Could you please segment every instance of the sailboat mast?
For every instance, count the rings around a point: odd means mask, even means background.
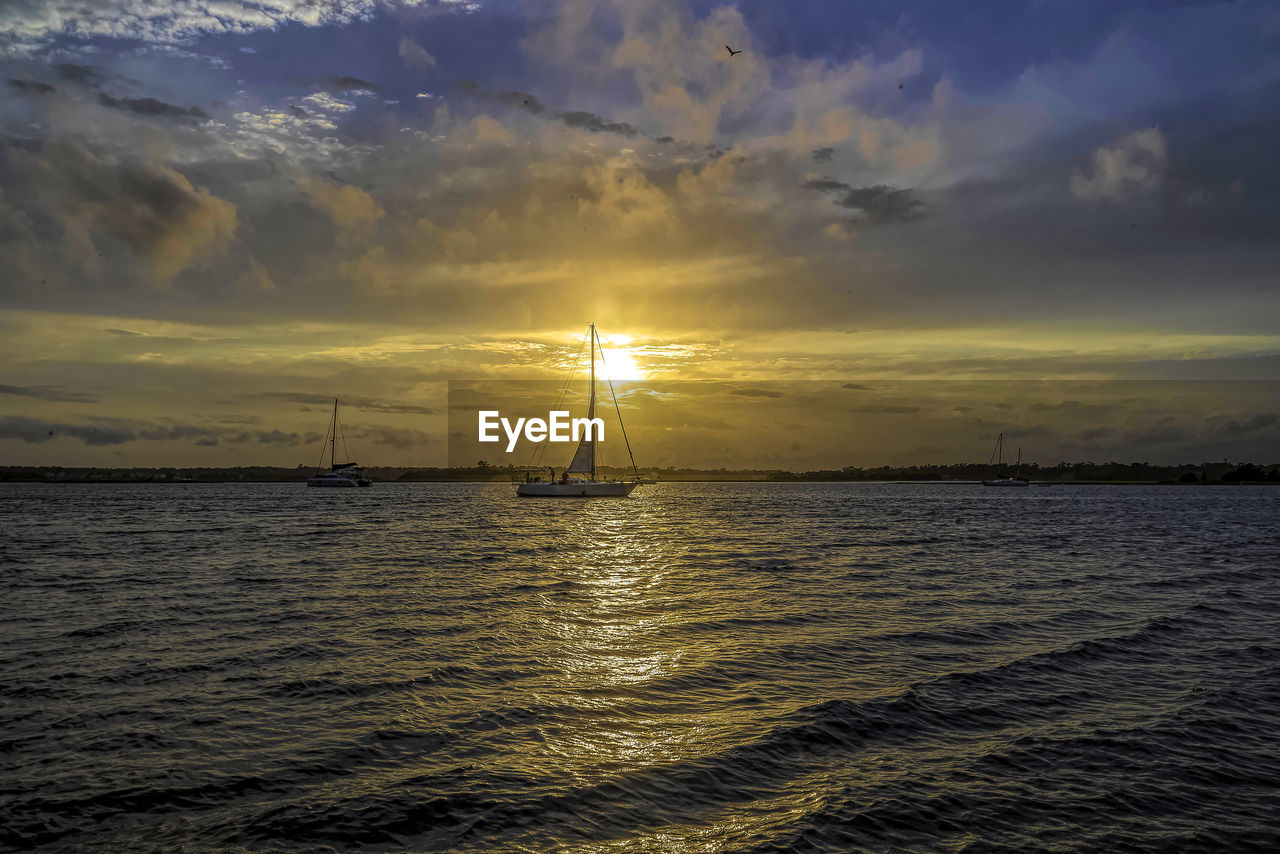
[[[336,442],[338,403],[338,398],[335,398],[332,420],[332,424],[330,440],[331,450],[331,471],[335,465]]]
[[[590,379],[590,400],[588,418],[594,418],[595,400],[595,385],[594,372],[596,337],[595,323],[591,321],[590,328],[591,366]],[[594,440],[591,445],[590,475],[592,481],[596,481],[595,448]]]

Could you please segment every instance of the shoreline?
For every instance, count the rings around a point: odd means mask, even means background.
[[[225,484],[272,484],[305,486],[305,479],[245,478],[174,479],[154,478],[68,478],[0,477],[0,484],[109,485],[183,486]],[[922,485],[963,487],[983,485],[981,480],[859,479],[810,479],[798,477],[762,479],[688,478],[655,481],[649,486],[692,483],[706,484],[779,485],[806,484]],[[1079,480],[1075,481],[1030,481],[1027,488],[1087,486],[1158,486],[1203,487],[1280,486],[1276,481],[1232,481],[1184,482],[1163,480]],[[375,485],[418,484],[472,484],[509,485],[515,482],[504,479],[443,478],[373,480]]]

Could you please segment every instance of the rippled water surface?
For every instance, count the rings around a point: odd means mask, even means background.
[[[1280,840],[1280,488],[1062,487],[1005,491],[950,485],[666,484],[641,488],[631,500],[515,500],[511,486],[380,484],[369,490],[308,490],[298,485],[0,486],[2,580],[0,608],[0,846],[75,851],[269,850],[588,851],[1277,850]]]

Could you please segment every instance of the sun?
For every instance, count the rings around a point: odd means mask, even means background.
[[[604,352],[604,365],[600,375],[611,380],[636,380],[644,378],[644,371],[637,362],[634,354],[624,347],[605,347]]]

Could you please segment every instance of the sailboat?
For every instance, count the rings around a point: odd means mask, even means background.
[[[307,478],[307,487],[369,487],[373,482],[364,476],[363,469],[353,462],[336,463],[336,443],[341,431],[341,425],[338,409],[338,399],[335,397],[329,432],[326,443],[330,450],[330,470],[324,473],[318,465],[315,476]],[[345,437],[343,434],[344,448],[344,455],[346,455]]]
[[[602,481],[597,479],[595,438],[589,430],[580,442],[571,461],[560,477],[556,478],[555,469],[551,468],[551,480],[545,481],[527,474],[525,482],[518,485],[516,495],[530,497],[627,497],[640,482],[620,412],[610,379],[608,384],[618,416],[620,429],[630,457],[635,476],[632,480]],[[595,375],[596,352],[599,348],[602,362],[604,358],[594,322],[589,325],[590,361],[590,390],[587,419],[595,419],[597,402]]]
[[[1021,462],[1021,448],[1019,447],[1017,453],[1017,462],[1014,475],[1009,475],[999,471],[1003,466],[1003,433],[999,433],[995,448],[992,454],[992,460],[996,460],[997,472],[995,479],[982,481],[983,486],[1002,487],[1025,487],[1029,485],[1028,481],[1019,477]]]

